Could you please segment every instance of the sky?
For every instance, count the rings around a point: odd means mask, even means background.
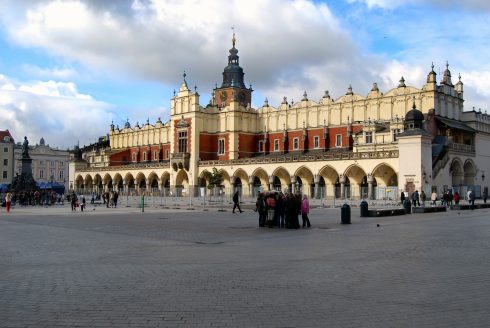
[[[334,99],[344,95],[351,84],[355,94],[366,96],[375,81],[383,93],[397,86],[402,75],[407,85],[422,88],[433,62],[439,81],[448,62],[454,84],[460,75],[464,86],[465,110],[479,109],[487,110],[490,98],[490,0],[335,0],[330,1],[294,0],[62,0],[0,0],[0,130],[9,130],[18,143],[27,135],[31,145],[38,143],[42,136],[50,146],[66,149],[90,144],[108,133],[111,122],[121,128],[128,119],[131,125],[169,120],[170,99],[182,83],[184,70],[189,88],[199,91],[201,105],[205,106],[209,101],[213,87],[221,84],[234,29],[240,63],[245,73],[245,82],[254,89],[252,107],[259,108],[267,97],[270,106],[278,106],[285,96],[290,101],[300,100],[305,90],[311,100],[319,100],[327,89]]]

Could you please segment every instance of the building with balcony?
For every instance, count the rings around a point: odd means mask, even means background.
[[[243,70],[240,65],[234,36],[227,65],[224,69],[222,85],[214,88],[210,102],[201,106],[199,92],[189,90],[185,73],[182,83],[172,99],[170,121],[132,125],[128,122],[121,128],[111,123],[108,144],[91,154],[78,149],[80,153],[70,164],[70,187],[79,192],[99,192],[107,190],[117,190],[121,192],[160,192],[174,188],[184,194],[208,186],[214,167],[222,174],[224,190],[240,189],[242,194],[253,196],[260,190],[299,190],[316,198],[397,198],[400,191],[424,190],[428,196],[434,189],[439,193],[450,188],[463,192],[469,188],[477,189],[477,195],[486,187],[485,172],[489,172],[490,140],[490,120],[487,114],[477,110],[465,111],[461,76],[454,85],[448,64],[439,83],[433,68],[428,72],[426,83],[419,88],[405,84],[403,77],[392,89],[381,92],[376,83],[366,95],[356,94],[350,85],[345,94],[333,100],[327,90],[321,100],[310,99],[305,91],[301,100],[293,104],[285,97],[280,105],[271,106],[266,98],[261,108],[251,108],[253,89],[245,86]]]

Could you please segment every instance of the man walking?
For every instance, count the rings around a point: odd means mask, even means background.
[[[240,191],[236,190],[233,196],[233,202],[234,204],[232,212],[233,214],[235,213],[235,209],[238,208],[239,212],[241,213],[243,212],[240,207],[239,202],[239,192]]]

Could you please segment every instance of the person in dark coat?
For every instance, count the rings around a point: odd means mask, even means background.
[[[259,218],[259,227],[264,227],[267,214],[267,212],[265,204],[264,195],[263,193],[259,193],[257,197],[256,206],[256,211],[258,212]]]
[[[402,206],[403,204],[405,199],[405,195],[404,191],[401,191],[400,199]]]
[[[234,203],[232,212],[233,214],[235,213],[235,209],[238,208],[239,212],[241,213],[243,212],[240,207],[239,202],[239,192],[237,189],[234,194],[232,200],[233,198],[233,203]]]
[[[277,196],[276,201],[276,211],[277,221],[276,223],[279,228],[285,228],[285,202],[284,197],[282,193],[277,193],[276,196]]]

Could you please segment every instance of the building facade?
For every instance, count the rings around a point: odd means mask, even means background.
[[[15,143],[13,138],[8,129],[4,131],[0,131],[0,162],[2,166],[0,178],[0,185],[6,186],[10,184],[14,177],[14,149]]]
[[[54,186],[61,187],[62,184],[68,191],[68,186],[70,154],[68,150],[61,150],[57,148],[53,148],[46,144],[44,138],[41,138],[39,143],[29,147],[29,154],[32,160],[32,176],[39,186]],[[15,172],[20,174],[22,169],[21,164],[22,152],[21,145],[17,145],[15,148]]]
[[[486,187],[485,174],[490,168],[490,147],[486,147],[490,139],[490,118],[480,111],[464,111],[463,85],[460,76],[457,83],[453,84],[448,64],[440,81],[432,68],[428,73],[426,83],[419,88],[406,85],[402,76],[397,87],[382,93],[375,82],[366,96],[356,94],[349,85],[344,96],[332,99],[327,90],[320,100],[310,99],[305,91],[300,102],[290,103],[286,98],[276,107],[269,105],[267,98],[261,108],[251,108],[253,89],[245,84],[234,37],[227,65],[223,70],[223,83],[214,89],[209,104],[201,106],[198,93],[188,88],[185,75],[178,91],[171,100],[171,119],[164,124],[159,118],[156,123],[132,126],[128,121],[122,129],[111,124],[109,134],[109,145],[88,153],[79,154],[70,164],[70,188],[80,192],[99,192],[107,190],[117,190],[121,192],[162,192],[170,188],[183,195],[205,189],[215,168],[221,173],[225,190],[239,189],[243,195],[254,196],[259,190],[298,190],[317,198],[398,198],[399,191],[424,190],[428,195],[433,190],[441,191],[451,188],[462,192],[469,188],[480,190]]]

